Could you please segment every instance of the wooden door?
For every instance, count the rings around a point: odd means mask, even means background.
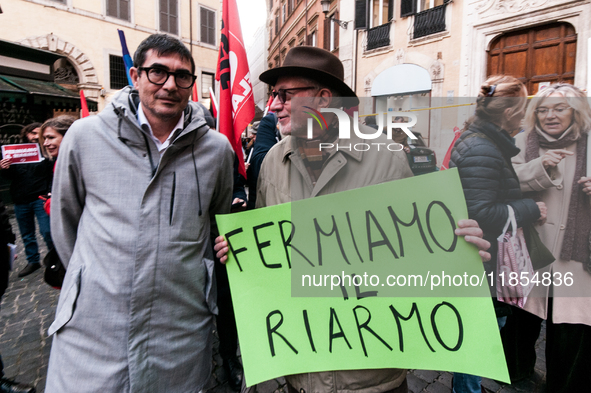
[[[540,83],[552,83],[559,82],[574,83],[576,55],[576,46],[577,36],[573,26],[567,23],[553,23],[527,29],[515,31],[503,34],[493,40],[488,51],[487,75],[503,74],[515,76],[523,82],[530,94],[534,94],[538,91]]]

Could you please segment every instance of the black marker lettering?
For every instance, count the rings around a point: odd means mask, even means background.
[[[426,336],[422,323],[419,310],[418,309],[416,303],[413,302],[411,310],[409,316],[405,317],[401,314],[391,305],[390,306],[391,311],[395,319],[397,325],[399,340],[399,347],[401,352],[404,352],[404,342],[401,323],[400,320],[409,321],[416,312],[419,327],[422,335],[425,342],[431,351],[435,353],[435,351],[430,344]]]
[[[238,228],[234,230],[225,234],[224,236],[228,244],[230,252],[233,254],[240,271],[242,272],[241,264],[239,263],[238,254],[242,252],[247,251],[247,248],[245,247],[240,248],[236,250],[234,250],[232,244],[230,240],[231,237],[239,233],[243,233],[243,228]]]
[[[281,333],[277,332],[278,328],[282,325],[283,321],[283,317],[282,313],[278,310],[274,310],[267,315],[266,320],[267,331],[269,343],[270,350],[273,357],[275,356],[275,349],[272,334],[275,334],[282,338],[285,343],[292,349],[292,351],[298,354],[298,352]],[[270,322],[271,317],[276,314],[279,314],[280,318],[279,322],[271,329]]]
[[[363,350],[365,356],[368,357],[367,352],[363,336],[361,330],[364,329],[373,335],[392,352],[392,348],[377,334],[369,327],[369,323],[371,319],[371,315],[370,311],[366,308],[362,306],[356,306],[353,310],[357,326],[359,336],[360,340]],[[357,310],[360,309],[364,309],[367,313],[367,317],[366,321],[361,324],[360,325]]]
[[[461,317],[457,309],[451,304],[447,302],[442,302],[435,307],[432,311],[431,316],[431,324],[435,335],[437,340],[443,347],[449,351],[455,351],[459,350],[462,344],[463,340],[463,325]],[[446,345],[443,341],[440,335],[435,321],[435,317],[438,310],[441,306],[446,306],[450,308],[455,314],[457,319],[458,325],[458,340],[456,344],[453,348]]]
[[[281,264],[277,263],[278,264],[267,264],[264,258],[263,254],[262,249],[270,246],[270,241],[266,241],[261,243],[258,236],[258,231],[264,228],[274,225],[274,222],[268,222],[253,227],[253,232],[255,240],[261,260],[265,267],[270,268],[281,268]]]

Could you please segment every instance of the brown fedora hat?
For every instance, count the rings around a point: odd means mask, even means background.
[[[320,48],[309,46],[299,46],[293,48],[287,53],[282,66],[270,69],[262,73],[258,78],[263,82],[273,86],[280,77],[295,76],[300,76],[312,79],[322,84],[335,90],[343,97],[354,97],[356,106],[359,102],[356,95],[353,91],[344,81],[344,69],[340,59],[328,51]]]

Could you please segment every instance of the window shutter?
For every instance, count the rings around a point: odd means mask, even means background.
[[[167,0],[160,0],[159,3],[160,10],[159,14],[160,18],[160,30],[163,31],[169,31],[168,20],[168,7]]]
[[[327,50],[330,50],[330,37],[331,33],[330,29],[331,23],[330,24],[331,19],[329,18],[325,18],[324,21],[324,26],[323,33],[324,31],[323,38],[323,48]]]
[[[213,11],[208,11],[208,28],[209,32],[208,37],[208,43],[212,45],[216,45],[216,23],[215,19],[217,14]]]
[[[364,29],[368,28],[368,0],[355,0],[355,29]]]
[[[339,32],[340,26],[336,23],[333,24],[334,28],[334,49],[340,48],[339,47]],[[334,16],[336,18],[334,19],[339,19],[339,12],[337,11]]]
[[[200,40],[201,42],[205,42],[207,38],[207,17],[205,9],[201,8],[200,17],[200,24],[201,28],[200,35]]]
[[[401,17],[409,16],[416,13],[416,0],[401,0]]]
[[[390,21],[394,19],[394,1],[392,0],[388,0],[388,19],[386,20]]]
[[[129,21],[130,20],[129,17],[130,12],[129,7],[129,0],[120,0],[120,14],[119,18],[125,20]]]

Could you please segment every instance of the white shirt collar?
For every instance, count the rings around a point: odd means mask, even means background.
[[[181,117],[168,137],[164,142],[160,142],[160,140],[154,136],[151,126],[147,119],[140,103],[138,106],[137,117],[141,127],[145,130],[148,131],[152,139],[155,143],[161,155],[162,155],[171,142],[178,130],[182,130],[184,123],[184,110],[181,114]]]

